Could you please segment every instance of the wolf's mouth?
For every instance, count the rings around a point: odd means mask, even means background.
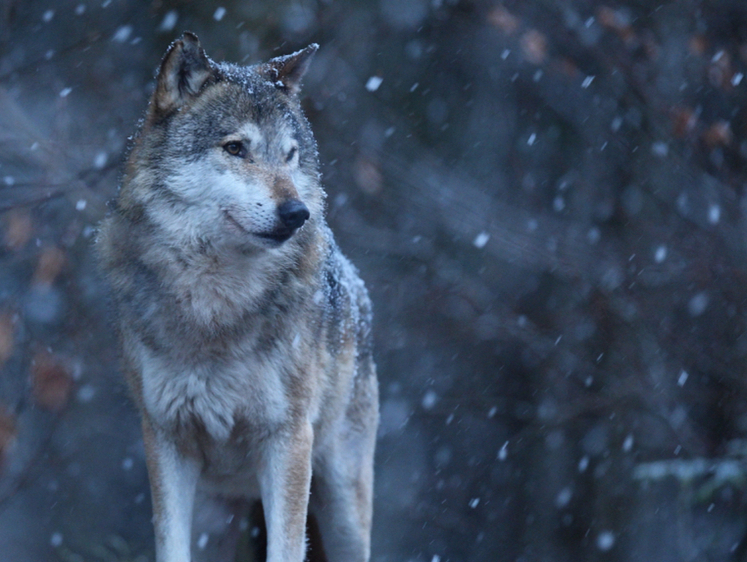
[[[294,233],[296,229],[278,229],[271,232],[257,233],[253,233],[249,231],[244,227],[231,215],[229,211],[225,210],[224,215],[228,222],[242,233],[278,243],[282,243],[288,240]]]
[[[275,242],[282,243],[288,240],[292,236],[295,231],[293,230],[277,230],[270,233],[264,233],[256,234],[258,237],[273,241]]]

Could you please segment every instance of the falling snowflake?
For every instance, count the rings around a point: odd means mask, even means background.
[[[615,534],[611,531],[606,530],[599,533],[597,537],[596,544],[600,551],[608,551],[614,546],[615,542]]]
[[[165,15],[159,27],[159,31],[167,32],[172,31],[175,27],[177,23],[178,19],[178,12],[175,10],[169,10]]]
[[[208,544],[209,536],[207,533],[202,533],[198,539],[197,542],[197,546],[200,550],[204,550]]]
[[[506,460],[508,455],[507,446],[509,442],[507,441],[506,441],[501,448],[498,453],[498,460],[502,461]]]
[[[368,80],[365,86],[368,91],[371,92],[377,91],[383,81],[383,78],[376,76],[371,76]]]
[[[133,27],[129,25],[125,25],[118,28],[112,38],[112,41],[120,43],[126,42],[130,37],[132,33]]]
[[[478,234],[473,241],[473,244],[476,248],[481,249],[485,247],[490,238],[490,234],[483,231]]]

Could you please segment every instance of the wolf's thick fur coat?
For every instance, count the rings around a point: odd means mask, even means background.
[[[369,559],[374,445],[378,414],[378,392],[371,345],[371,304],[356,271],[338,249],[324,219],[324,200],[315,141],[298,99],[299,84],[316,46],[248,68],[209,60],[194,35],[186,33],[170,47],[161,64],[153,97],[128,159],[116,205],[101,227],[97,244],[103,269],[112,287],[126,376],[141,414],[152,493],[158,562],[190,561],[190,526],[197,485],[223,496],[262,499],[268,535],[268,562],[301,562],[306,554],[305,525],[308,510],[315,514],[325,554],[330,562],[362,562]]]

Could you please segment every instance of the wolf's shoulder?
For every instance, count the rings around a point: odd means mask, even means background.
[[[337,328],[338,333],[355,334],[358,348],[360,352],[370,347],[372,316],[372,304],[366,286],[360,275],[358,270],[344,254],[331,237],[329,243],[329,250],[323,268],[323,286],[327,315],[332,325]]]

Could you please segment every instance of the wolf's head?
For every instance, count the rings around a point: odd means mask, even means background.
[[[324,194],[320,185],[316,146],[308,123],[301,110],[298,93],[301,80],[318,46],[314,44],[293,54],[249,67],[214,62],[207,57],[196,36],[187,32],[170,46],[160,66],[156,87],[142,128],[128,161],[119,204],[122,212],[146,218],[181,243],[188,240],[220,247],[235,247],[244,250],[278,248],[294,236],[305,223],[321,221]]]

